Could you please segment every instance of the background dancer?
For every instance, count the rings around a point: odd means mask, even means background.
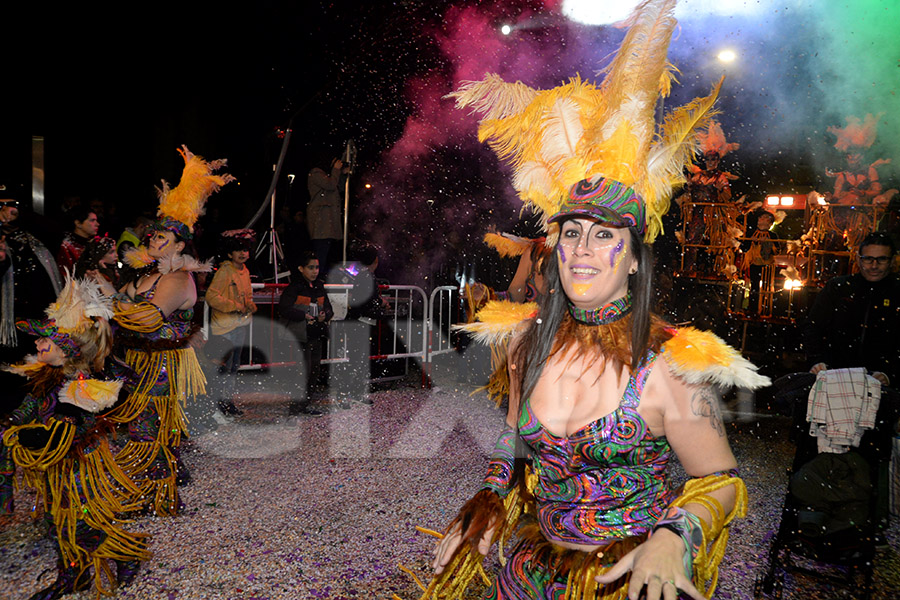
[[[114,297],[115,320],[119,327],[116,336],[116,348],[124,352],[125,361],[138,373],[139,379],[126,400],[108,415],[112,421],[128,424],[129,441],[116,457],[125,470],[140,486],[149,509],[159,515],[173,515],[182,507],[177,492],[178,481],[186,482],[185,472],[179,473],[178,449],[182,435],[187,435],[187,425],[182,403],[204,392],[206,381],[191,343],[194,326],[192,322],[197,295],[193,273],[210,270],[208,263],[201,263],[185,251],[193,233],[193,225],[201,214],[208,196],[235,178],[228,175],[213,175],[226,161],[219,160],[208,163],[183,146],[180,152],[186,164],[179,185],[171,190],[166,183],[160,191],[159,220],[155,223],[147,248],[140,247],[130,252],[126,260],[132,265],[146,270],[144,274]],[[114,294],[115,290],[108,283],[100,282],[107,294]]]
[[[31,390],[20,407],[10,416],[11,427],[3,434],[4,448],[23,471],[26,484],[36,490],[43,503],[50,536],[55,540],[57,553],[56,580],[49,586],[31,596],[31,600],[51,600],[89,586],[91,568],[98,593],[110,593],[107,584],[128,585],[137,573],[140,561],[149,558],[144,535],[123,530],[124,514],[140,509],[137,497],[141,493],[115,461],[108,440],[112,425],[102,413],[116,402],[122,385],[121,381],[102,378],[103,363],[111,350],[111,302],[103,296],[92,282],[70,278],[57,301],[48,308],[46,319],[19,321],[18,328],[37,336],[37,354],[9,369],[28,378]],[[114,575],[109,561],[116,563]]]

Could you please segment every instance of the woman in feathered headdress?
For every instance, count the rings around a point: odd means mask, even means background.
[[[209,263],[201,263],[184,251],[192,237],[194,224],[203,213],[207,197],[235,178],[229,175],[215,175],[215,171],[225,165],[224,159],[208,162],[183,147],[179,150],[186,164],[178,187],[170,189],[165,180],[160,190],[159,220],[154,223],[148,246],[129,251],[124,258],[131,267],[144,269],[143,275],[118,293],[109,285],[101,283],[107,293],[114,294],[115,321],[119,327],[116,337],[116,347],[125,351],[125,361],[140,374],[139,382],[130,392],[127,400],[108,416],[111,420],[128,424],[130,441],[116,457],[127,473],[139,483],[142,496],[157,515],[173,515],[181,508],[177,490],[178,481],[187,477],[184,471],[179,475],[178,447],[182,436],[187,434],[187,425],[182,403],[196,395],[205,393],[205,378],[190,342],[194,329],[192,322],[197,295],[193,272],[212,270]]]
[[[31,390],[20,407],[10,415],[11,426],[3,435],[4,449],[24,472],[26,484],[36,489],[43,502],[58,553],[57,578],[51,585],[31,596],[32,600],[50,600],[91,585],[91,568],[98,593],[109,593],[108,583],[126,585],[134,578],[141,560],[149,558],[144,535],[127,532],[121,526],[124,514],[138,510],[141,506],[134,500],[140,491],[115,461],[108,440],[112,425],[103,415],[117,400],[123,383],[119,379],[104,377],[104,363],[111,350],[111,303],[91,281],[70,278],[56,302],[46,310],[47,319],[20,321],[17,325],[20,330],[36,335],[36,354],[7,370],[28,377]],[[109,561],[116,563],[115,575]]]
[[[492,341],[509,336],[509,411],[482,488],[450,523],[435,552],[435,576],[424,598],[458,597],[469,581],[481,572],[481,560],[495,540],[502,546],[519,524],[516,543],[485,597],[521,600],[525,598],[636,598],[644,587],[649,600],[685,593],[698,600],[714,589],[731,519],[746,512],[746,491],[727,441],[713,384],[758,387],[769,381],[712,333],[670,327],[651,313],[652,259],[650,244],[659,232],[674,184],[683,183],[683,169],[696,147],[696,128],[704,126],[718,90],[672,112],[657,135],[654,113],[659,93],[668,93],[671,73],[665,54],[674,25],[674,0],[645,0],[630,18],[625,39],[599,88],[577,79],[554,90],[539,91],[493,78],[466,84],[455,94],[458,104],[485,112],[478,134],[515,168],[514,186],[523,200],[542,214],[554,260],[547,260],[544,273],[548,293],[532,305],[489,303],[469,330]],[[677,490],[666,474],[673,451],[693,479]]]

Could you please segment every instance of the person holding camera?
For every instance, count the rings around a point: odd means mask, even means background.
[[[320,416],[322,412],[309,406],[312,396],[321,391],[320,381],[322,372],[321,361],[328,336],[328,326],[334,314],[323,283],[319,278],[320,266],[315,253],[309,251],[302,254],[291,284],[284,290],[279,301],[279,313],[288,320],[287,327],[296,338],[300,345],[306,377],[303,399],[291,399],[289,407],[289,415],[307,414],[313,416]]]
[[[308,188],[310,199],[307,209],[307,222],[312,248],[316,255],[320,268],[327,272],[329,264],[329,255],[333,244],[343,238],[343,231],[341,219],[342,207],[341,189],[344,180],[343,176],[349,172],[349,166],[346,166],[340,158],[332,158],[326,169],[321,166],[313,167],[308,176]]]

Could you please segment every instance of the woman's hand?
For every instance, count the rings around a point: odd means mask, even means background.
[[[646,585],[646,600],[677,600],[679,591],[697,600],[706,600],[704,595],[697,590],[685,573],[683,560],[686,549],[684,543],[678,535],[666,529],[659,529],[646,541],[620,559],[608,572],[595,578],[597,582],[605,584],[612,583],[630,571],[631,575],[628,592],[628,600],[637,600],[642,590]]]
[[[435,557],[432,566],[435,571],[435,575],[439,575],[449,563],[455,555],[461,544],[463,537],[461,533],[461,526],[458,521],[445,536],[441,539],[436,548],[434,553]],[[496,528],[496,524],[492,524],[485,532],[482,538],[478,543],[477,548],[478,552],[484,556],[486,556],[491,546],[494,532]]]

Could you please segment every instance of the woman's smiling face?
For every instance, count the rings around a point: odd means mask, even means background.
[[[606,226],[590,219],[576,218],[561,222],[559,242],[556,249],[561,283],[563,290],[572,303],[578,308],[592,310],[625,296],[628,290],[628,275],[637,268],[637,260],[630,247],[630,237],[627,229]]]

